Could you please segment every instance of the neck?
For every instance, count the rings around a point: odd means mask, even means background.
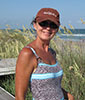
[[[42,40],[38,38],[35,40],[37,48],[42,49],[40,50],[45,50],[47,53],[48,51],[50,41],[44,40]]]

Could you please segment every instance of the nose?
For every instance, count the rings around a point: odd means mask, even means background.
[[[49,30],[51,29],[50,26],[47,26],[46,29]]]

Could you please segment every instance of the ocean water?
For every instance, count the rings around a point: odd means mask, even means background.
[[[63,29],[60,29],[60,32],[57,32],[56,35],[62,39],[64,40],[68,40],[77,41],[84,40],[85,42],[85,29],[76,29],[72,30],[74,29],[69,29],[69,31],[65,30],[65,33]]]
[[[67,40],[65,41],[69,40],[74,41],[85,41],[85,29],[73,29],[75,30],[71,29],[69,29],[67,30],[66,28],[65,33],[63,29],[60,29],[60,31],[56,33],[57,36],[63,40]],[[34,29],[33,29],[34,31],[36,30]],[[30,31],[32,32],[31,29]]]

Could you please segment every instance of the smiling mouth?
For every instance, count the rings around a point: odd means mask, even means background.
[[[51,32],[43,32],[44,34],[51,35]]]

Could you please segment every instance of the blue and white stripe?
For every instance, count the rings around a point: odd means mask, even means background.
[[[36,74],[32,74],[31,77],[31,82],[32,80],[32,79],[36,79],[41,80],[46,79],[59,77],[59,76],[63,75],[63,70],[58,71],[60,72],[52,73],[48,73]]]

